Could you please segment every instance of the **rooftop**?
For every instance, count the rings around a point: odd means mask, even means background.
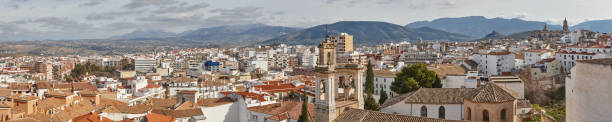
[[[579,60],[578,62],[586,63],[595,64],[610,65],[612,65],[612,58],[603,58],[605,59],[600,59],[584,60]]]

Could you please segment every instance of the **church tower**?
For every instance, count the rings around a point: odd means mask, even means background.
[[[565,17],[563,24],[563,32],[565,33],[569,33],[569,28],[568,23],[566,18]]]
[[[330,38],[326,36],[325,40],[318,45],[319,52],[319,56],[315,70],[315,81],[316,79],[315,98],[314,107],[315,111],[314,122],[328,122],[334,120],[338,112],[336,109],[335,101],[336,95],[335,87],[337,87],[335,82],[336,50],[336,44],[328,39]]]

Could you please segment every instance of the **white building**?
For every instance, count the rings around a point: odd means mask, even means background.
[[[381,106],[382,109],[379,111],[387,113],[403,115],[445,119],[454,120],[463,120],[464,113],[463,104],[464,95],[465,96],[470,92],[474,90],[473,88],[421,88],[411,93],[402,95],[395,98],[390,99]]]
[[[612,102],[612,98],[610,94],[612,91],[612,85],[610,82],[612,78],[612,58],[608,58],[606,59],[597,59],[581,61],[578,61],[576,65],[572,70],[571,77],[566,78],[566,86],[565,90],[566,98],[566,121],[571,122],[600,122],[612,120]]]
[[[383,88],[384,90],[387,94],[387,96],[391,97],[392,94],[390,93],[392,92],[390,88],[392,83],[393,82],[394,82],[396,76],[396,72],[389,71],[385,70],[375,70],[374,73],[374,94],[377,95],[381,95],[382,93]],[[365,77],[362,79],[366,79]],[[364,83],[366,82],[364,81],[363,81]]]
[[[442,82],[442,88],[475,88],[479,85],[477,85],[479,77],[477,71],[468,71],[468,73],[464,75],[455,75],[449,74],[445,76]]]
[[[134,67],[136,71],[143,72],[149,72],[153,71],[156,66],[156,60],[152,58],[138,58],[134,59]]]
[[[478,65],[478,71],[484,75],[484,76],[493,75],[499,75],[504,72],[511,72],[514,67],[515,63],[515,58],[514,54],[507,51],[500,51],[498,52],[490,52],[487,54],[475,54],[473,55],[473,59]]]
[[[517,76],[493,76],[489,77],[489,83],[494,83],[509,89],[519,94],[519,95],[518,99],[525,99],[524,91],[525,85],[524,87],[524,82]]]
[[[544,60],[542,59],[547,59],[553,57],[552,54],[552,52],[548,50],[536,49],[532,49],[525,51],[524,64],[525,65],[529,65],[536,64],[538,62]]]

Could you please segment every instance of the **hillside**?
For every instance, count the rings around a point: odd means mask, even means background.
[[[470,40],[472,37],[442,31],[431,28],[418,28],[416,29],[406,28],[402,26],[385,22],[367,21],[342,21],[327,25],[328,31],[330,35],[334,35],[345,32],[354,36],[354,43],[357,44],[366,44],[364,45],[378,44],[403,41],[413,41],[421,37],[426,40],[437,40],[460,41]],[[313,27],[265,41],[264,44],[284,43],[285,44],[316,44],[325,37],[325,25],[319,25],[314,27]]]
[[[505,35],[509,35],[515,33],[534,30],[541,30],[546,23],[545,22],[531,21],[527,21],[519,19],[490,18],[486,18],[482,16],[468,16],[470,17],[448,18],[442,18],[431,21],[420,21],[411,23],[405,26],[411,28],[430,27],[436,29],[453,33],[461,34],[470,36],[475,37],[483,37],[485,36],[494,30],[500,33]],[[557,30],[563,28],[559,25],[548,25],[550,29]]]

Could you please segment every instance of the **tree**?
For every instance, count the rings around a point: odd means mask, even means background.
[[[372,94],[374,91],[374,75],[372,67],[370,61],[368,61],[366,75],[366,80],[365,87],[366,93]]]
[[[371,93],[367,93],[367,96],[364,102],[366,103],[364,103],[364,107],[366,110],[370,110],[377,111],[379,110],[379,106],[376,101],[373,97]]]
[[[388,97],[386,92],[383,88],[380,93],[381,93],[380,96],[378,103],[381,105],[385,104],[384,103],[388,98]]]
[[[412,78],[408,78],[408,80],[399,80],[398,81],[396,77],[396,81],[393,82],[391,86],[391,90],[396,93],[401,94],[407,93],[418,89],[419,88],[419,84]]]
[[[303,99],[303,103],[302,107],[301,114],[299,117],[298,122],[309,122],[308,104],[308,96],[304,93]]]
[[[125,65],[124,66],[122,69],[123,70],[134,70],[134,68],[133,64],[129,63]]]
[[[416,63],[418,64],[413,64],[406,67],[402,68],[401,73],[397,74],[395,80],[392,84],[391,89],[395,92],[401,94],[410,92],[415,90],[419,88],[419,87],[428,88],[441,88],[442,86],[440,79],[436,73],[436,72],[427,69],[426,65],[423,63]]]

